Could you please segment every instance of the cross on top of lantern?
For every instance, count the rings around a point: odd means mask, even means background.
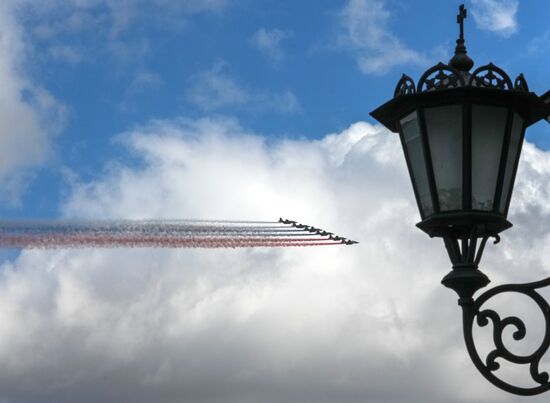
[[[448,64],[440,63],[428,69],[415,84],[412,78],[404,74],[398,82],[394,92],[394,98],[372,112],[372,116],[393,132],[399,132],[422,221],[416,225],[430,236],[444,237],[450,234],[460,237],[470,235],[474,225],[478,236],[494,236],[513,225],[506,220],[523,140],[526,128],[550,115],[550,106],[540,97],[531,92],[522,73],[513,82],[503,70],[491,63],[470,71],[475,64],[466,51],[463,24],[467,12],[462,4],[457,19],[461,29],[454,55]]]

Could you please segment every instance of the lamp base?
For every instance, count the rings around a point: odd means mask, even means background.
[[[489,278],[474,265],[468,264],[459,264],[453,266],[453,270],[451,271],[442,279],[441,283],[445,286],[454,290],[460,298],[458,303],[460,304],[471,299],[473,295],[477,290],[486,286],[490,282]]]
[[[470,211],[465,212],[447,212],[435,214],[426,218],[422,221],[416,224],[417,227],[426,233],[431,237],[443,237],[452,236],[458,238],[469,237],[472,233],[472,229],[475,228],[477,237],[481,238],[494,236],[511,227],[513,225],[503,215],[492,212]]]

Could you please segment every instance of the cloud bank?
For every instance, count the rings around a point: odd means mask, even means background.
[[[114,250],[24,251],[14,262],[3,262],[0,280],[0,399],[9,402],[123,402],[364,402],[511,402],[516,400],[487,384],[469,361],[461,338],[460,315],[455,296],[438,283],[450,267],[442,242],[431,240],[413,227],[418,217],[397,137],[379,126],[361,122],[317,140],[281,140],[274,142],[246,130],[230,119],[155,121],[117,137],[139,163],[130,165],[113,160],[93,182],[76,182],[62,209],[66,217],[109,218],[204,218],[271,219],[286,216],[338,232],[362,242],[354,247],[299,250],[256,249],[246,250]],[[496,281],[529,280],[549,275],[544,252],[550,248],[549,206],[550,184],[550,155],[526,144],[510,219],[518,226],[504,234],[502,246],[488,248],[481,267]]]
[[[275,64],[280,64],[284,57],[284,53],[281,42],[292,37],[294,32],[290,30],[283,30],[275,28],[271,29],[261,28],[255,32],[250,39],[251,45],[263,53]]]
[[[516,33],[518,28],[517,15],[519,4],[519,0],[472,0],[472,14],[476,23],[479,28],[491,31],[505,37],[508,37]]]
[[[391,14],[388,10],[383,0],[349,0],[341,12],[340,16],[342,25],[345,33],[340,37],[340,44],[351,49],[355,53],[359,68],[366,74],[383,74],[389,71],[392,67],[409,64],[420,65],[425,65],[429,63],[428,58],[423,54],[407,46],[389,29],[388,24]]]
[[[134,64],[143,60],[155,45],[143,32],[149,27],[156,30],[173,32],[185,29],[191,17],[198,15],[222,15],[231,3],[229,0],[183,0],[179,1],[155,0],[56,0],[37,2],[30,0],[5,0],[6,7],[10,8],[27,30],[27,35],[37,45],[37,49],[53,61],[62,62],[72,65],[86,62],[91,63],[97,60],[98,55],[123,63]]]
[[[185,99],[204,112],[210,112],[222,110],[245,110],[257,113],[272,112],[283,114],[292,114],[301,112],[302,108],[298,99],[292,91],[273,92],[262,89],[249,88],[239,82],[226,72],[227,63],[221,61],[214,64],[211,68],[193,75],[189,80],[189,85],[185,93]]]
[[[0,86],[3,90],[0,99],[0,120],[2,124],[0,131],[0,184],[3,190],[1,199],[13,202],[17,200],[18,196],[32,174],[34,168],[45,162],[50,154],[52,137],[59,131],[64,121],[64,108],[47,91],[34,81],[27,71],[30,50],[28,44],[25,40],[23,31],[17,22],[8,3],[1,3],[0,8]]]

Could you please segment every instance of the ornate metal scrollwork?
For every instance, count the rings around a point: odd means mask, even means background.
[[[491,63],[480,67],[473,72],[470,78],[469,83],[470,86],[492,88],[504,90],[510,90],[514,89],[511,81],[508,75],[503,70]]]
[[[466,85],[460,73],[454,68],[442,63],[440,63],[426,71],[422,76],[419,81],[417,89],[417,92],[424,92],[428,91],[461,87]]]
[[[528,86],[524,76],[520,74],[513,83],[505,71],[491,63],[487,65],[479,67],[472,73],[462,72],[451,66],[440,62],[426,71],[421,77],[416,87],[412,78],[404,74],[398,82],[394,92],[394,97],[438,90],[468,86],[472,87],[529,92]]]
[[[514,85],[514,90],[519,91],[529,92],[528,84],[527,83],[525,78],[523,74],[520,74],[516,79]]]
[[[550,305],[536,290],[550,286],[550,278],[541,281],[523,284],[514,284],[498,286],[487,291],[479,296],[476,300],[471,299],[460,301],[463,309],[463,321],[465,342],[470,356],[478,369],[485,378],[496,386],[511,393],[524,396],[540,394],[550,389],[550,377],[548,373],[540,370],[540,364],[543,357],[548,351],[550,346]],[[513,338],[518,341],[525,338],[527,331],[525,324],[520,318],[513,316],[502,318],[495,310],[481,308],[487,301],[495,296],[504,293],[517,293],[527,296],[536,303],[544,317],[545,332],[542,344],[530,355],[519,355],[511,352],[503,342],[503,332],[510,327],[514,329]],[[513,364],[528,365],[530,375],[536,386],[526,387],[513,385],[499,378],[496,373],[500,366],[496,359],[501,359]],[[474,320],[481,328],[491,323],[493,327],[493,338],[494,348],[483,361],[479,355],[473,339],[473,330]]]
[[[408,76],[404,74],[403,74],[401,78],[398,82],[395,89],[394,93],[394,97],[396,97],[402,95],[407,95],[416,93],[416,90],[414,81]]]

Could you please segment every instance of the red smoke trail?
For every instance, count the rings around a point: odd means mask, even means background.
[[[271,238],[264,238],[212,237],[208,238],[198,237],[186,237],[182,238],[154,236],[142,236],[138,237],[128,236],[90,235],[49,235],[44,236],[40,235],[0,235],[0,246],[12,248],[27,249],[79,248],[108,248],[121,247],[127,248],[144,247],[169,248],[227,248],[250,247],[285,247],[339,245],[343,244],[326,238],[301,238],[297,239],[281,238],[277,239]]]

